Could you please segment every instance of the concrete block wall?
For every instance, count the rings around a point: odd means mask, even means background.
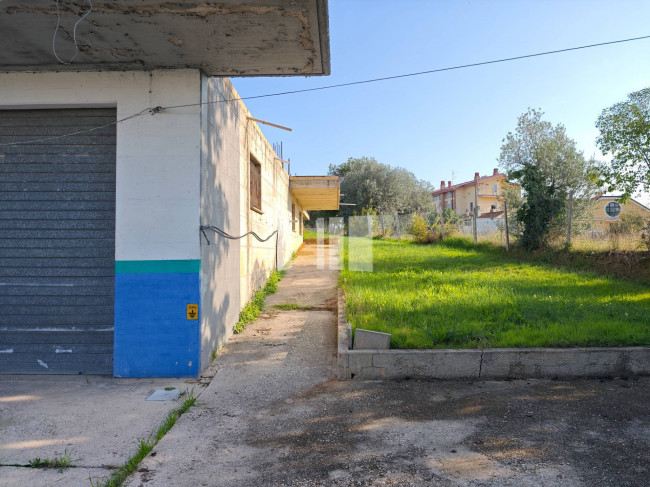
[[[279,235],[261,243],[251,235],[238,241],[230,241],[209,232],[211,245],[207,246],[204,238],[201,242],[202,270],[201,369],[207,367],[211,351],[218,349],[231,335],[241,309],[250,299],[254,291],[262,287],[277,264],[280,269],[287,264],[292,254],[302,242],[298,223],[294,233],[291,228],[291,203],[296,204],[296,212],[303,210],[292,198],[289,191],[289,176],[256,123],[249,120],[250,114],[230,81],[226,78],[202,78],[202,99],[210,103],[204,106],[202,117],[202,138],[201,221],[203,225],[215,225],[235,237],[253,231],[264,239],[278,228]],[[251,155],[262,165],[262,214],[250,209],[250,159]]]
[[[293,201],[300,214],[303,210],[292,197],[289,190],[289,174],[256,123],[246,118],[251,116],[243,102],[239,102],[239,120],[242,127],[240,142],[240,228],[242,233],[253,231],[264,239],[274,231],[278,231],[277,243],[275,236],[265,242],[260,242],[252,236],[241,240],[240,259],[240,272],[241,278],[240,295],[242,307],[249,301],[253,293],[264,285],[270,273],[277,267],[281,270],[289,261],[292,254],[303,241],[296,224],[296,232],[292,231],[291,222],[291,206]],[[251,209],[250,190],[250,159],[251,155],[261,165],[262,187],[262,204],[261,213]],[[230,98],[238,98],[238,94],[228,81]]]
[[[226,79],[202,76],[201,97],[205,104],[202,108],[201,205],[201,224],[215,226],[233,236],[241,235],[240,216],[240,162],[244,127],[240,122],[239,103],[224,101],[237,96],[229,91],[230,86]],[[211,352],[217,349],[231,336],[233,325],[237,322],[241,305],[240,292],[240,241],[226,239],[210,231],[205,231],[210,243],[201,238],[201,371],[208,366]]]

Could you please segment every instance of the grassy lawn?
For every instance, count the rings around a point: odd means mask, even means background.
[[[342,276],[347,297],[348,317],[353,326],[392,334],[391,348],[553,347],[650,345],[650,287],[639,283],[585,273],[555,269],[544,265],[517,261],[505,257],[502,250],[474,247],[462,240],[452,239],[435,245],[418,245],[407,241],[373,240],[374,272],[343,271]]]

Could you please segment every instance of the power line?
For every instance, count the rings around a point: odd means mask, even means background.
[[[302,89],[268,94],[243,97],[235,100],[247,100],[317,91],[371,83],[436,73],[500,63],[548,55],[592,48],[647,39],[650,39],[650,35],[592,44],[581,46],[548,51],[512,57],[498,59],[454,66],[410,73],[350,82],[336,84],[319,87]],[[165,108],[180,108],[200,105],[202,104],[190,104],[186,105],[171,106]]]
[[[163,110],[163,107],[157,107],[153,108],[147,108],[141,111],[121,119],[100,126],[65,134],[27,141],[19,142],[4,143],[0,144],[0,147],[20,145],[35,144],[52,140],[78,135],[89,133],[94,131],[113,126],[118,124],[140,116],[147,112],[153,115]]]
[[[636,41],[650,39],[650,35],[591,44],[510,57],[453,66],[397,75],[388,76],[310,88],[243,97],[226,99],[215,101],[160,107],[153,107],[145,109],[135,114],[105,125],[81,131],[29,141],[0,144],[0,147],[8,146],[34,144],[55,139],[92,132],[109,126],[118,124],[142,115],[148,112],[152,115],[168,109],[186,108],[207,105],[265,98],[326,90],[372,83],[444,72],[507,62],[562,53]]]

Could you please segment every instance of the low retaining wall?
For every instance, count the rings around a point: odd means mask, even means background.
[[[408,379],[514,379],[537,378],[617,377],[622,376],[650,375],[650,347],[596,348],[564,348],[490,349],[430,350],[350,350],[350,338],[345,313],[344,293],[339,289],[338,304],[338,380]]]

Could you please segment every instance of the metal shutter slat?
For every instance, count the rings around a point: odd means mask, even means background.
[[[0,143],[28,141],[107,125],[100,129],[78,135],[42,141],[33,144],[0,147],[0,353],[0,373],[49,374],[112,374],[113,359],[115,212],[115,109],[65,109],[61,110],[0,110]]]

